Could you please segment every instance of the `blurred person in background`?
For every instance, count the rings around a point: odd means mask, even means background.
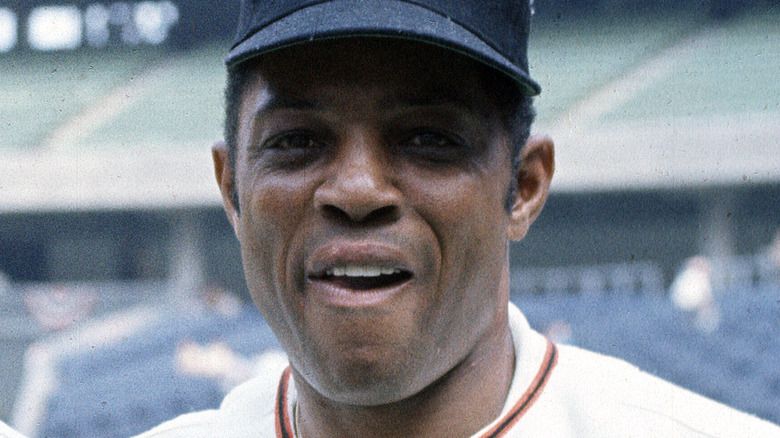
[[[766,250],[767,255],[770,261],[774,267],[776,271],[780,272],[780,227],[775,234],[774,238],[768,246]]]
[[[705,256],[696,256],[686,260],[670,287],[669,296],[674,305],[689,318],[692,324],[700,331],[710,333],[717,329],[720,319],[720,314],[712,292],[712,269],[711,264]]]
[[[240,243],[246,281],[255,304],[287,354],[266,364],[262,373],[231,391],[218,409],[184,415],[148,431],[143,437],[627,437],[780,437],[778,427],[695,394],[643,372],[625,362],[571,346],[555,344],[531,328],[520,310],[509,302],[509,243],[523,238],[544,206],[554,169],[554,145],[548,137],[528,135],[533,118],[532,99],[541,89],[528,75],[527,48],[532,5],[527,1],[428,0],[412,2],[383,0],[309,2],[244,0],[235,43],[228,56],[226,140],[213,148],[215,168],[227,216]],[[218,345],[207,354],[232,360]]]
[[[9,276],[2,271],[0,271],[0,297],[10,294],[12,285]]]
[[[203,346],[193,341],[186,341],[177,346],[175,361],[176,371],[184,375],[205,378],[214,379],[218,382],[223,392],[227,393],[240,384],[262,373],[274,364],[286,360],[283,354],[275,349],[270,349],[251,357],[245,357],[236,352],[226,343],[221,341],[211,342]]]

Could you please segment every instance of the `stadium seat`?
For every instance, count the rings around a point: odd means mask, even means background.
[[[138,331],[134,335],[112,345],[83,354],[63,357],[56,366],[57,382],[56,389],[46,402],[45,419],[37,435],[56,437],[124,437],[136,434],[184,413],[217,407],[224,395],[223,389],[216,380],[180,375],[175,366],[176,347],[182,342],[189,341],[204,343],[219,341],[227,343],[237,354],[249,356],[279,345],[252,305],[245,305],[237,315],[227,316],[207,312],[171,313],[159,322]]]
[[[591,350],[622,358],[646,371],[717,400],[775,422],[780,422],[780,335],[780,296],[776,290],[739,289],[723,291],[716,298],[721,314],[720,326],[713,332],[708,334],[698,331],[689,320],[662,296],[644,296],[612,294],[574,296],[563,294],[555,294],[542,297],[517,295],[512,299],[526,314],[532,326],[543,332],[555,321],[565,321],[572,329],[572,343]]]

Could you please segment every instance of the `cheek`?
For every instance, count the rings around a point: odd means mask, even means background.
[[[269,307],[277,307],[282,296],[281,291],[291,287],[288,283],[288,256],[295,251],[295,245],[299,244],[295,238],[305,217],[307,193],[305,185],[291,181],[286,178],[262,177],[242,186],[240,190],[241,212],[239,234],[246,278],[251,294],[264,314]]]
[[[458,252],[480,248],[490,251],[494,250],[497,243],[503,246],[509,219],[504,208],[506,187],[496,183],[497,178],[492,178],[486,175],[475,175],[467,173],[440,180],[427,179],[418,181],[416,187],[425,188],[419,192],[418,210],[439,238],[445,257],[452,251]]]
[[[420,182],[418,186],[428,188],[417,193],[416,209],[427,227],[435,234],[441,253],[441,264],[432,302],[427,306],[423,320],[429,327],[422,332],[435,334],[435,342],[441,351],[450,352],[449,362],[459,360],[489,328],[499,308],[504,306],[501,284],[502,269],[507,262],[506,249],[506,237],[508,218],[503,208],[504,188],[497,185],[489,178],[477,178],[467,174],[429,185]]]
[[[441,279],[443,290],[461,290],[451,295],[451,300],[469,298],[465,294],[494,290],[506,259],[506,240],[509,218],[504,209],[505,186],[497,182],[498,179],[484,174],[464,173],[440,180],[420,178],[417,182],[418,192],[417,210],[435,235],[441,249],[442,268]]]
[[[508,222],[503,209],[503,194],[499,196],[485,196],[487,192],[473,193],[467,202],[453,203],[452,207],[458,209],[458,213],[453,212],[459,219],[448,227],[442,227],[452,236],[443,240],[444,273],[453,283],[452,288],[461,289],[462,293],[454,295],[468,300],[474,298],[473,294],[488,294],[480,298],[488,299],[490,294],[496,290],[503,266],[506,261],[506,239]]]

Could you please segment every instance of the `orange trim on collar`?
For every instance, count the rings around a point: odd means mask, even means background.
[[[544,359],[537,374],[528,389],[507,414],[499,420],[497,424],[478,438],[499,438],[504,436],[520,419],[530,408],[540,396],[557,362],[558,356],[556,345],[548,340]],[[278,387],[275,408],[275,426],[277,438],[295,438],[289,414],[287,397],[291,372],[291,368],[287,367],[282,375]]]
[[[519,420],[530,408],[538,398],[542,392],[546,384],[553,369],[557,363],[557,346],[548,340],[545,357],[539,370],[532,383],[523,395],[506,415],[493,427],[478,438],[496,438],[503,437]]]
[[[287,407],[289,382],[291,373],[291,368],[288,366],[282,374],[277,391],[277,399],[275,405],[275,422],[276,438],[295,438]]]

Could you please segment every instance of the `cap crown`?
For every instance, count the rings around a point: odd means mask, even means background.
[[[528,65],[527,50],[529,34],[531,7],[529,0],[355,0],[353,5],[367,11],[378,10],[388,5],[421,7],[432,13],[440,21],[450,21],[480,40],[520,71],[527,81],[538,93],[538,87],[528,76]],[[242,0],[240,17],[233,48],[234,49],[267,27],[309,7],[339,2],[318,0]],[[484,54],[479,50],[473,50],[473,45],[463,44],[464,53],[478,56]],[[376,35],[405,36],[403,29],[394,34],[384,30]],[[436,35],[430,35],[429,42],[436,42]],[[452,48],[458,50],[459,44],[451,44]],[[412,35],[416,39],[427,40],[417,35]],[[317,35],[307,35],[308,39],[314,39]]]

